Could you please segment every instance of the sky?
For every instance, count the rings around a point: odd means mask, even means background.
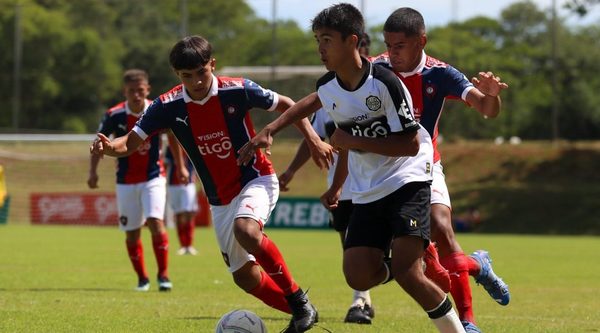
[[[310,30],[310,20],[319,12],[330,5],[342,2],[351,3],[363,11],[367,26],[381,25],[392,11],[400,7],[411,7],[422,13],[427,27],[443,26],[453,21],[463,21],[476,16],[485,16],[495,19],[499,19],[501,11],[513,3],[518,2],[514,0],[246,0],[258,16],[268,20],[272,20],[272,3],[276,1],[276,11],[278,19],[287,19],[294,20],[305,30]],[[582,25],[600,24],[600,5],[595,6],[583,19],[561,8],[567,0],[555,0],[559,16],[567,18],[567,25]],[[531,0],[542,10],[550,10],[553,0]]]

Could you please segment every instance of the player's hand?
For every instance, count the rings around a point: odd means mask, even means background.
[[[87,184],[90,189],[94,189],[99,187],[98,186],[97,184],[99,179],[97,174],[95,173],[90,173],[89,178],[88,176]]]
[[[279,183],[279,187],[281,192],[285,192],[289,191],[288,185],[290,183],[294,176],[294,172],[289,169],[288,168],[285,172],[278,176]]]
[[[101,133],[97,133],[97,138],[95,139],[90,147],[90,153],[102,157],[104,156],[105,150],[111,150],[112,148],[111,144],[110,139],[103,134]]]
[[[313,144],[307,141],[309,150],[312,158],[316,165],[321,169],[329,169],[329,167],[333,165],[334,161],[334,153],[337,153],[336,149],[331,145],[321,140]]]
[[[329,210],[332,210],[338,207],[338,203],[341,191],[334,190],[330,187],[322,196],[321,194],[320,200],[324,207]]]
[[[270,133],[270,132],[263,129],[256,136],[252,138],[241,148],[238,151],[237,166],[242,165],[246,166],[254,157],[257,150],[263,148],[265,149],[265,155],[271,155],[270,148],[272,144],[273,138]]]
[[[473,84],[479,91],[488,96],[495,97],[499,95],[502,90],[508,88],[507,84],[501,81],[500,77],[496,76],[491,72],[479,72],[478,78],[474,77],[470,80]]]
[[[190,174],[188,170],[185,166],[181,166],[177,168],[176,169],[176,176],[178,180],[182,183],[189,183],[190,181]]]

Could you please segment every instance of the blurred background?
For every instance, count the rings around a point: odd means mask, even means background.
[[[264,86],[296,99],[314,90],[316,79],[325,72],[317,55],[309,21],[318,11],[338,1],[254,0],[210,1],[206,0],[0,0],[0,144],[0,165],[4,165],[7,193],[13,191],[12,210],[15,223],[27,223],[29,186],[59,190],[74,177],[83,192],[87,171],[87,147],[106,108],[122,101],[121,78],[124,69],[136,67],[149,71],[153,99],[179,82],[167,64],[170,47],[182,36],[199,33],[212,42],[219,75],[249,77]],[[466,212],[476,205],[488,223],[481,226],[483,231],[518,231],[533,219],[540,219],[539,225],[526,229],[532,232],[600,233],[600,220],[594,211],[600,206],[600,176],[596,175],[600,162],[600,150],[596,141],[600,136],[600,0],[479,1],[463,0],[439,1],[363,1],[350,1],[364,12],[371,38],[371,55],[385,52],[381,33],[384,20],[395,8],[409,6],[421,11],[428,27],[427,53],[451,64],[471,78],[481,71],[493,71],[511,86],[502,94],[503,106],[501,115],[493,121],[485,120],[461,102],[447,103],[440,127],[444,142],[441,147],[448,170],[448,179],[458,212]],[[273,115],[257,112],[253,116],[257,129],[272,119]],[[105,189],[112,190],[112,163],[105,162]],[[516,218],[518,223],[512,230],[502,226],[506,220]],[[282,134],[294,140],[298,134],[293,129]],[[39,134],[60,136],[26,137],[22,134]],[[29,162],[38,163],[42,171],[35,171]],[[508,195],[513,195],[513,207],[505,202]],[[307,190],[299,194],[313,195],[319,190]],[[502,191],[510,184],[515,192]],[[568,227],[575,220],[580,227]],[[279,170],[288,162],[282,159]],[[52,146],[40,146],[41,140]],[[484,173],[479,167],[489,165]]]

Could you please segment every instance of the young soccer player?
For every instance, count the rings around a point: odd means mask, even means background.
[[[198,252],[193,245],[195,226],[194,219],[198,210],[197,192],[195,181],[195,176],[192,163],[187,157],[183,157],[183,161],[175,162],[171,149],[167,149],[165,156],[165,162],[167,170],[167,194],[168,202],[174,214],[178,238],[180,243],[180,247],[176,254],[181,255],[196,255]],[[185,171],[180,170],[179,162]]]
[[[283,112],[295,103],[289,98],[263,88],[250,80],[241,78],[218,77],[213,74],[216,61],[212,56],[212,45],[201,36],[190,36],[178,41],[171,50],[169,59],[171,65],[182,84],[161,95],[147,110],[131,131],[124,136],[111,141],[101,133],[90,149],[92,154],[116,156],[131,154],[150,135],[169,127],[191,160],[202,182],[210,203],[215,231],[223,258],[238,286],[270,306],[287,313],[293,313],[288,332],[303,332],[311,328],[318,319],[318,314],[305,293],[295,282],[277,246],[264,234],[263,229],[278,198],[279,191],[277,179],[271,163],[260,150],[246,165],[237,165],[237,151],[255,135],[249,112],[252,107]],[[315,162],[322,167],[327,167],[331,160],[333,152],[330,146],[322,142],[312,129],[308,120],[304,119],[297,124],[309,143]]]
[[[477,283],[482,284],[492,298],[502,305],[508,305],[510,298],[508,287],[502,280],[494,274],[488,252],[483,250],[476,251],[470,256],[466,256],[456,239],[452,227],[450,198],[443,171],[440,154],[437,148],[438,125],[444,103],[446,98],[462,99],[485,117],[495,118],[500,110],[501,100],[499,94],[509,86],[491,72],[483,72],[469,82],[463,74],[453,67],[426,54],[424,50],[427,40],[424,19],[419,12],[411,8],[400,8],[390,15],[384,25],[384,41],[387,47],[387,52],[374,58],[374,63],[385,65],[394,71],[407,87],[412,97],[414,116],[431,135],[434,149],[433,166],[433,177],[431,203],[432,238],[438,246],[441,264],[450,272],[451,282],[451,293],[458,309],[460,319],[468,332],[479,332],[474,320],[471,291],[469,284],[469,275],[474,276]]]
[[[140,142],[136,150],[132,150],[130,155],[118,158],[117,162],[116,183],[116,193],[119,216],[119,226],[121,230],[125,231],[127,251],[134,269],[138,276],[138,285],[135,290],[142,291],[149,290],[150,284],[144,261],[144,255],[141,238],[141,230],[143,226],[147,225],[152,235],[152,243],[158,267],[157,279],[160,291],[171,291],[172,285],[167,275],[168,255],[168,237],[163,220],[166,195],[166,187],[165,172],[160,155],[160,140],[159,135],[154,135]],[[99,135],[119,137],[125,136],[133,127],[151,101],[147,100],[150,90],[148,75],[145,71],[137,69],[130,69],[125,72],[123,78],[123,91],[126,101],[119,103],[108,110],[102,120],[98,131]],[[100,159],[100,155],[91,155],[89,175],[87,183],[89,187],[93,189],[98,188],[98,180],[97,167]]]
[[[358,44],[364,29],[364,22],[360,11],[350,4],[340,3],[322,11],[311,21],[321,59],[330,72],[317,81],[317,92],[302,99],[293,107],[267,126],[240,150],[239,163],[244,164],[252,159],[257,148],[270,146],[273,136],[285,126],[322,108],[326,110],[335,123],[336,128],[331,137],[332,144],[340,149],[338,169],[343,169],[346,157],[351,184],[353,208],[344,243],[343,271],[348,283],[353,289],[366,290],[393,279],[424,309],[440,332],[465,332],[452,306],[451,301],[437,285],[425,277],[420,260],[429,242],[430,185],[433,152],[430,135],[414,119],[411,113],[411,100],[399,79],[390,71],[380,66],[374,66],[358,53]],[[333,208],[338,204],[337,188],[326,201]],[[384,253],[392,241],[392,262],[384,262]],[[342,186],[336,178],[333,186]]]

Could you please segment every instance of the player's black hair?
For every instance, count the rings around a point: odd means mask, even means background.
[[[212,58],[212,46],[206,39],[198,35],[184,37],[174,45],[170,52],[169,59],[171,67],[176,70],[193,69],[206,65]]]
[[[394,33],[401,32],[410,37],[419,36],[426,32],[424,20],[421,14],[412,8],[404,7],[396,10],[389,16],[384,24],[383,30],[386,32],[390,32]]]
[[[360,11],[352,5],[347,3],[339,3],[326,8],[316,15],[312,21],[312,31],[314,31],[325,28],[340,32],[342,39],[346,39],[349,35],[355,35],[359,37],[360,40],[364,34],[364,19]]]
[[[146,71],[145,71],[141,69],[129,69],[124,72],[123,77],[123,83],[136,82],[140,81],[144,81],[148,82],[149,81],[149,77]]]

